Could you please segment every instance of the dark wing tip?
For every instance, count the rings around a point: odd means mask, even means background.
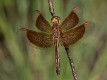
[[[88,21],[83,24],[87,24],[85,25],[90,24],[92,23]]]
[[[19,30],[23,31],[27,31],[29,29],[25,28],[20,28]]]
[[[76,11],[78,7],[77,6],[73,8],[73,11]]]
[[[34,10],[34,12],[40,13],[40,11],[38,10]]]

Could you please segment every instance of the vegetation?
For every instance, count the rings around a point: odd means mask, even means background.
[[[36,14],[35,10],[40,10],[41,12],[44,16],[49,22],[51,25],[51,16],[49,12],[48,0],[0,0],[0,80],[56,80],[57,78],[55,70],[55,62],[54,51],[54,47],[51,47],[46,49],[40,48],[29,43],[29,42],[26,38],[25,32],[20,31],[19,29],[23,27],[28,27],[31,29],[38,31],[36,27],[35,26],[35,14]],[[74,60],[77,73],[78,77],[79,80],[107,80],[107,75],[106,77],[107,71],[107,21],[107,14],[106,16],[107,10],[107,0],[54,0],[54,6],[56,14],[61,17],[62,22],[63,21],[74,7],[78,6],[77,13],[79,15],[80,21],[79,25],[80,24],[86,21],[91,21],[91,25],[87,25],[85,34],[83,38],[78,42],[70,47],[71,54]],[[73,80],[72,74],[68,60],[65,50],[62,46],[60,46],[61,64],[61,74],[59,80]]]

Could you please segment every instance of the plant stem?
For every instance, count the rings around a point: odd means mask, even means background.
[[[70,52],[69,47],[65,47],[65,48],[69,61],[71,67],[74,80],[77,80],[77,76],[74,64],[72,57],[70,56]]]
[[[55,12],[53,6],[53,0],[48,0],[49,5],[49,9],[52,17],[55,16]]]

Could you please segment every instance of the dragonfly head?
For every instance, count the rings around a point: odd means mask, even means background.
[[[59,24],[61,19],[59,18],[61,17],[55,16],[51,18],[52,23],[58,23]]]

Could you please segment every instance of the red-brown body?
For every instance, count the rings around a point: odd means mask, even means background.
[[[53,44],[55,47],[55,57],[56,67],[56,71],[57,75],[60,75],[60,60],[59,47],[59,39],[61,36],[61,31],[60,27],[58,23],[54,23],[52,27],[52,34],[51,32],[53,40]]]

